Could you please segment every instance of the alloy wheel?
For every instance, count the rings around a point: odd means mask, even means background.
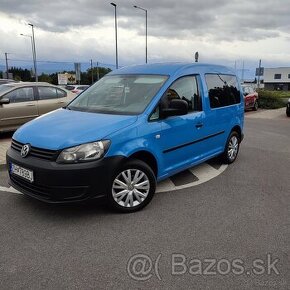
[[[118,205],[122,207],[135,207],[139,205],[144,202],[148,195],[150,190],[150,182],[148,176],[142,171],[138,169],[127,169],[123,171],[114,179],[112,187],[112,194],[113,198]]]
[[[229,141],[228,148],[228,157],[231,162],[235,159],[238,153],[239,145],[239,141],[237,137],[238,136],[233,135]]]

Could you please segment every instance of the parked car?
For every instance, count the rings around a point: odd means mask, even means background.
[[[0,85],[10,83],[15,83],[15,81],[11,79],[0,79]]]
[[[286,108],[286,114],[289,118],[290,116],[290,99],[289,97],[288,102]]]
[[[73,93],[78,94],[82,92],[88,88],[90,86],[88,85],[66,85],[66,87],[65,88]]]
[[[7,162],[12,186],[28,196],[47,202],[73,202],[106,197],[112,208],[124,212],[132,212],[140,209],[147,205],[153,197],[157,182],[186,169],[220,155],[227,164],[236,160],[243,137],[244,105],[240,85],[233,71],[223,66],[195,64],[151,64],[123,68],[110,73],[82,93],[67,106],[28,123],[14,133],[11,147],[7,152]]]
[[[250,86],[248,86],[242,85],[243,92],[244,96],[245,110],[247,110],[251,109],[255,111],[257,111],[259,106],[258,103],[258,93]]]
[[[48,83],[37,82],[39,83],[22,82],[20,83],[14,83],[4,84],[0,86],[0,132],[9,131],[13,131],[25,123],[41,115],[64,106],[76,96],[68,91],[59,88]]]

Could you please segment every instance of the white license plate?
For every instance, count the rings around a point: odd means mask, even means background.
[[[11,174],[12,174],[16,175],[29,181],[32,183],[34,180],[33,175],[33,171],[27,169],[12,163],[11,164],[10,170]]]

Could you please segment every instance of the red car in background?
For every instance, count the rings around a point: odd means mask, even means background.
[[[258,109],[258,93],[250,86],[248,86],[242,85],[243,92],[244,98],[245,110],[247,110],[251,109],[255,111],[259,110]]]

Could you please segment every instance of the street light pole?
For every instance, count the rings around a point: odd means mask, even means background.
[[[9,72],[8,63],[8,54],[9,53],[5,52],[5,56],[6,66],[6,78],[9,79],[8,70]]]
[[[34,30],[34,25],[30,23],[28,23],[29,27],[30,25],[32,29],[32,35],[33,51],[34,67],[35,77],[35,81],[38,82],[37,66],[36,55],[35,41]]]
[[[26,35],[21,33],[20,35],[25,37],[29,37],[31,42],[32,56],[34,69],[35,71],[35,68],[34,63],[35,65],[34,60],[34,52],[33,43],[32,36],[30,35]]]
[[[91,66],[91,83],[92,85],[94,81],[93,74],[93,63],[92,58],[90,62]]]
[[[259,89],[260,88],[260,84],[261,70],[261,58],[259,61],[258,77],[257,84],[257,88]]]
[[[145,24],[146,30],[145,35],[146,39],[145,52],[146,65],[148,61],[148,13],[147,9],[145,9],[136,5],[134,5],[134,8],[139,9],[145,12]]]
[[[115,38],[116,54],[116,69],[118,69],[118,43],[117,28],[117,5],[114,3],[113,2],[109,3],[113,6],[114,6],[115,16]]]

